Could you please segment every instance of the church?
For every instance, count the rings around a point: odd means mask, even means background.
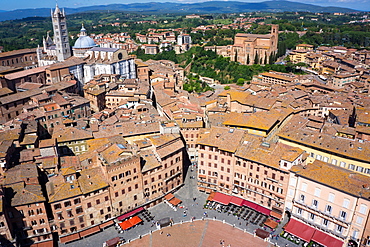
[[[46,81],[49,85],[66,79],[73,79],[77,80],[79,89],[82,89],[84,84],[93,79],[95,75],[108,74],[117,74],[123,79],[132,79],[136,78],[136,66],[133,58],[130,58],[126,50],[115,48],[103,48],[96,45],[93,39],[88,36],[86,29],[82,26],[79,37],[72,48],[70,46],[65,12],[56,5],[56,9],[51,11],[54,37],[52,40],[48,32],[46,38],[43,39],[43,46],[37,48],[38,67],[47,66],[47,70]]]
[[[269,63],[272,56],[276,55],[278,48],[278,25],[271,25],[271,29],[270,34],[256,34],[240,33],[236,34],[234,41],[234,45],[222,46],[207,46],[203,49],[215,51],[219,55],[226,57],[230,57],[231,62],[232,61],[238,62],[244,65],[261,64],[265,64]]]

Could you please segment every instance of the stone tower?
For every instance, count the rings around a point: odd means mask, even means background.
[[[54,43],[56,47],[57,60],[59,61],[63,61],[69,57],[71,56],[71,49],[69,43],[68,33],[65,13],[59,9],[58,5],[56,5],[56,9],[55,10],[51,12],[52,21],[54,34]]]
[[[272,42],[271,46],[272,48],[271,52],[275,52],[276,54],[278,47],[278,36],[279,26],[275,24],[271,25],[271,30],[270,34],[274,36],[272,40]]]

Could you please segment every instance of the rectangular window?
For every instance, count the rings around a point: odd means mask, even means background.
[[[319,188],[315,188],[315,190],[314,194],[316,197],[320,197],[321,191],[321,189]]]
[[[361,204],[360,207],[359,213],[360,212],[362,214],[366,215],[367,213],[367,206],[365,204]]]
[[[358,166],[357,165],[356,170],[357,172],[361,172],[361,174],[364,170],[364,167]]]
[[[318,201],[317,200],[313,200],[313,204],[312,202],[313,207],[317,208],[318,206]]]
[[[314,220],[315,216],[313,213],[310,213],[310,220]]]
[[[348,168],[352,170],[355,170],[355,165],[351,164],[350,163]]]
[[[343,207],[348,209],[349,207],[350,201],[348,199],[344,199],[343,203]]]
[[[333,203],[335,198],[335,195],[333,193],[329,193],[328,201]]]
[[[306,192],[307,188],[307,184],[306,183],[302,183],[301,188],[302,191]]]
[[[363,217],[358,216],[357,215],[356,224],[362,225],[363,221]]]
[[[337,164],[337,160],[336,159],[332,159],[331,164],[336,165]]]
[[[327,219],[323,219],[322,224],[323,226],[327,227],[328,225],[328,220]]]
[[[340,213],[340,217],[343,221],[344,219],[345,221],[347,214],[345,211],[341,211]]]
[[[343,228],[341,225],[337,225],[337,227],[336,231],[340,233],[342,232]]]
[[[332,207],[329,205],[327,205],[326,208],[326,213],[329,213],[330,214],[332,210]]]
[[[305,195],[300,195],[300,200],[303,204],[305,200]]]

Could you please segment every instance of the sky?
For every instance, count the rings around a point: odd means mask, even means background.
[[[7,0],[1,0],[2,4],[0,6],[0,10],[10,10],[32,8],[54,8],[57,1],[60,7],[64,7],[75,8],[84,6],[99,5],[104,5],[116,3],[125,4],[129,3],[150,2],[179,2],[188,3],[205,2],[201,0],[135,0],[103,0],[105,1],[97,0],[53,0],[13,0],[15,1]],[[370,11],[370,0],[311,0],[297,1],[294,2],[300,2],[309,4],[313,4],[321,6],[329,6],[344,7],[359,10],[366,10]],[[268,0],[235,0],[242,2],[259,2],[266,1]]]

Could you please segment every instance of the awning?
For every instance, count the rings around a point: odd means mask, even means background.
[[[134,226],[140,223],[141,221],[142,223],[142,219],[140,217],[136,216],[134,216],[134,217],[128,220],[131,224],[133,226]]]
[[[256,211],[257,211],[263,214],[268,215],[270,214],[271,210],[268,209],[262,206],[258,205],[257,204]]]
[[[114,224],[114,221],[112,220],[110,220],[106,222],[99,225],[100,230],[101,229],[105,228]]]
[[[144,208],[142,207],[140,207],[132,211],[122,215],[117,218],[120,222],[121,221],[127,218],[140,212],[144,210]]]
[[[264,225],[265,225],[270,228],[273,229],[275,229],[278,225],[279,224],[275,221],[268,218],[267,218],[265,222],[264,221]]]
[[[255,233],[256,233],[257,236],[263,239],[267,238],[268,236],[269,238],[270,233],[264,230],[260,229],[256,229]]]
[[[82,231],[79,233],[81,237],[83,237],[88,236],[100,231],[100,230],[99,226],[95,226],[86,230]]]
[[[175,197],[172,193],[170,193],[166,195],[165,196],[164,198],[168,201]]]
[[[290,220],[286,226],[285,227],[285,231],[307,242],[310,242],[312,237],[315,232],[315,229],[305,224],[294,219],[290,219]]]
[[[211,192],[207,199],[207,201],[212,201],[214,197],[216,194],[216,192]]]
[[[245,206],[247,206],[248,207],[256,210],[258,206],[258,205],[252,202],[245,200],[244,200],[242,205]]]
[[[133,226],[127,219],[126,221],[119,223],[119,224],[122,229],[122,230],[126,230],[132,227]]]
[[[176,206],[182,202],[181,200],[175,197],[173,198],[170,200],[169,199],[169,203],[170,203],[175,206]]]
[[[67,236],[61,237],[60,240],[61,243],[66,243],[74,241],[80,239],[80,237],[79,233],[73,233],[75,234],[71,234]]]
[[[201,178],[206,178],[207,176],[202,174],[198,174],[198,177]]]
[[[272,211],[270,212],[270,216],[275,217],[273,218],[281,219],[282,217],[282,215],[276,212]]]
[[[325,233],[318,230],[316,230],[311,240],[327,247],[332,247],[343,246],[343,241],[342,241],[331,236]]]
[[[217,192],[213,198],[213,201],[226,205],[228,205],[229,204],[232,197],[232,196],[227,195],[222,193]]]
[[[121,241],[120,238],[121,237],[115,237],[115,238],[108,240],[105,242],[107,247],[114,247]]]
[[[230,203],[231,203],[238,206],[242,206],[244,200],[241,198],[233,196],[230,201]]]
[[[44,241],[46,242],[35,243],[37,244],[32,244],[31,247],[54,247],[54,245],[53,241]]]

